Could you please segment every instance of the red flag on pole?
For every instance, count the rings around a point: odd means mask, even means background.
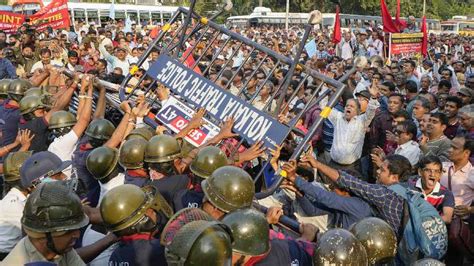
[[[381,15],[382,19],[383,27],[384,32],[397,33],[401,32],[399,30],[393,21],[388,9],[384,0],[381,0]]]
[[[335,21],[334,25],[333,36],[332,40],[334,44],[338,44],[341,40],[342,39],[341,32],[340,16],[339,15],[340,10],[339,5],[336,5],[336,12]]]
[[[397,0],[397,8],[396,13],[395,24],[398,28],[399,32],[402,32],[407,26],[407,24],[405,20],[401,20],[400,17],[400,0]]]
[[[423,34],[422,45],[422,52],[423,56],[427,56],[428,39],[428,35],[426,21],[426,16],[423,16],[422,21],[422,25],[421,30]]]

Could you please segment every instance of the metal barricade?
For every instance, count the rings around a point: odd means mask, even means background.
[[[163,26],[158,36],[121,85],[119,96],[120,101],[128,100],[134,101],[138,94],[145,94],[145,98],[152,106],[152,110],[158,110],[160,106],[157,89],[162,84],[148,71],[141,69],[146,61],[151,69],[156,58],[151,57],[153,52],[168,56],[198,73],[220,87],[222,91],[226,91],[246,101],[249,106],[256,106],[277,121],[287,121],[281,124],[285,130],[283,141],[291,135],[301,139],[291,155],[291,159],[298,159],[307,148],[318,128],[336,104],[345,87],[343,82],[331,79],[299,63],[299,54],[291,58],[280,54],[268,48],[234,32],[208,19],[192,13],[192,23],[187,24],[180,21],[181,15],[189,16],[189,10],[180,7],[167,24]],[[298,123],[306,112],[315,104],[320,105],[322,109],[320,117],[313,124],[306,133],[298,128]],[[280,184],[283,178],[278,173],[268,187],[264,185],[257,194],[257,198],[262,198],[272,194]],[[254,176],[255,182],[262,178],[263,174],[271,159],[269,154],[263,158],[259,158],[259,172]],[[234,149],[235,153],[240,145],[251,145],[256,142],[242,137]],[[208,112],[206,118],[218,124],[223,122]],[[148,116],[145,121],[151,125],[157,125],[152,116]],[[197,107],[182,97],[180,100],[191,106]],[[276,86],[267,85],[271,81],[275,82]],[[308,35],[311,28],[306,29]],[[295,75],[295,71],[303,74]],[[266,96],[266,100],[261,99]]]

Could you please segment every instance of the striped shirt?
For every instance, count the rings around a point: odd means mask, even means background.
[[[343,171],[339,171],[340,176],[337,181],[337,185],[342,188],[348,190],[356,196],[361,198],[375,208],[379,215],[378,216],[387,222],[397,233],[399,240],[402,236],[403,232],[401,232],[402,221],[404,206],[404,199],[391,190],[386,186],[379,184],[371,184],[360,179],[350,175]]]
[[[417,177],[413,178],[408,181],[409,188],[414,191],[419,192],[425,200],[433,206],[438,212],[441,216],[443,213],[443,207],[449,207],[454,208],[455,205],[453,193],[443,186],[438,182],[436,183],[435,187],[431,193],[425,195],[422,185],[421,177]]]

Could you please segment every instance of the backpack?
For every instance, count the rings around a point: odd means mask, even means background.
[[[416,193],[398,183],[389,187],[389,189],[395,192],[405,200],[405,209],[409,210],[405,212],[403,224],[404,224],[402,241],[405,241],[407,250],[410,254],[419,253],[425,258],[441,259],[446,254],[448,245],[448,235],[446,225],[434,207],[422,198],[420,194]]]

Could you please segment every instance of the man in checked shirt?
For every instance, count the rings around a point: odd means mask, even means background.
[[[400,243],[397,254],[397,261],[400,260],[407,265],[417,260],[418,254],[409,254],[403,251],[404,244],[402,240],[404,227],[402,222],[404,214],[404,199],[388,188],[388,186],[393,185],[405,180],[410,173],[411,169],[410,161],[401,155],[391,155],[386,157],[382,165],[377,172],[377,183],[373,184],[363,181],[343,171],[339,171],[328,166],[308,156],[303,158],[301,162],[306,162],[333,181],[340,187],[347,190],[355,196],[359,197],[364,200],[372,206],[378,214],[379,218],[385,220],[394,230]],[[287,180],[294,183],[296,179],[296,173],[291,171],[291,166],[285,165],[281,168],[287,172]],[[294,160],[287,164],[297,164]]]

